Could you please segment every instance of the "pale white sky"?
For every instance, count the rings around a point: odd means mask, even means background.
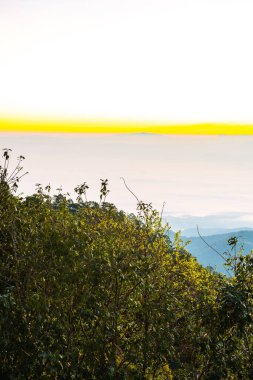
[[[247,0],[83,0],[0,0],[0,114],[83,117],[149,120],[170,122],[191,121],[236,121],[253,122],[252,96],[253,92],[253,51],[252,47],[253,25],[253,1]]]
[[[220,213],[231,214],[229,222],[220,222],[219,226],[225,228],[231,226],[253,226],[253,148],[253,136],[183,136],[132,134],[134,135],[105,135],[27,134],[0,133],[0,148],[8,147],[13,149],[12,166],[16,161],[16,156],[21,154],[25,156],[24,168],[30,172],[21,182],[20,190],[26,194],[34,191],[36,182],[46,185],[50,182],[54,191],[58,187],[62,185],[64,191],[72,193],[75,186],[86,181],[90,187],[88,194],[88,200],[99,200],[100,178],[108,178],[110,191],[108,201],[115,203],[119,208],[133,212],[136,208],[136,199],[125,189],[120,177],[124,177],[130,187],[140,199],[146,202],[152,202],[156,209],[161,210],[163,201],[166,201],[165,213],[169,215],[204,215]]]
[[[129,120],[173,122],[200,122],[204,121],[233,122],[253,122],[253,51],[252,47],[253,25],[253,1],[247,0],[14,0],[0,0],[0,116],[35,116],[125,119]],[[30,173],[22,184],[24,192],[31,192],[36,182],[46,184],[50,181],[55,188],[62,184],[68,192],[84,179],[91,185],[91,198],[98,196],[99,178],[109,178],[112,192],[110,200],[126,210],[134,210],[134,200],[124,189],[118,177],[123,176],[143,201],[151,201],[159,210],[163,201],[167,202],[167,211],[172,213],[203,215],[220,212],[242,213],[242,217],[252,222],[253,208],[252,181],[253,158],[252,137],[229,137],[115,136],[36,136],[1,133],[0,138],[0,148],[13,147],[14,153],[27,156],[26,166]]]

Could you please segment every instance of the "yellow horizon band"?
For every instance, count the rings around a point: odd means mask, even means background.
[[[100,133],[109,134],[118,133],[122,134],[133,133],[173,134],[208,135],[253,135],[253,124],[227,123],[198,123],[166,124],[152,123],[130,122],[102,121],[76,121],[66,120],[68,121],[46,120],[2,119],[0,117],[0,132],[21,132],[44,133]]]

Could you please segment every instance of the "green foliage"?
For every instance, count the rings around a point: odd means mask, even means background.
[[[100,202],[88,202],[86,197],[87,183],[76,187],[77,204],[61,192],[54,196],[50,195],[50,185],[44,189],[39,183],[35,194],[25,198],[15,195],[16,187],[8,175],[9,151],[3,155],[5,162],[0,172],[0,378],[9,379],[217,379],[252,379],[253,343],[252,336],[253,255],[237,255],[235,276],[227,278],[203,268],[187,251],[178,233],[173,243],[167,238],[166,227],[162,227],[160,217],[150,204],[138,202],[137,216],[118,211],[115,206],[105,201],[108,191],[108,180],[101,180]]]

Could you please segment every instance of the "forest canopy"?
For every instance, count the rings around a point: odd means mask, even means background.
[[[253,338],[252,334],[253,290],[253,254],[230,256],[227,260],[227,268],[232,271],[233,276],[226,276],[202,267],[188,252],[177,233],[173,242],[168,238],[167,227],[162,225],[160,214],[149,205],[138,200],[136,214],[127,214],[106,201],[108,191],[108,180],[101,180],[100,201],[87,201],[86,194],[88,186],[85,182],[75,188],[77,195],[76,202],[61,191],[52,195],[50,186],[43,187],[39,183],[33,196],[17,195],[19,181],[23,175],[22,155],[13,171],[9,170],[10,150],[5,149],[0,171],[0,379],[127,379],[253,379]]]

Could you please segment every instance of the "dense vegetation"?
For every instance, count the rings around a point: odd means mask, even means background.
[[[253,379],[253,348],[252,325],[253,289],[253,258],[251,254],[228,257],[228,265],[235,274],[229,277],[205,269],[185,250],[178,234],[171,243],[157,212],[148,204],[138,202],[136,215],[127,215],[106,201],[108,182],[102,180],[100,202],[87,202],[86,197],[87,184],[75,188],[78,196],[75,203],[61,192],[51,197],[49,185],[44,190],[39,184],[34,195],[25,197],[18,196],[15,192],[22,172],[22,156],[12,174],[9,170],[9,151],[5,149],[3,164],[0,170],[0,379],[188,379]],[[237,242],[230,240],[231,246]]]

